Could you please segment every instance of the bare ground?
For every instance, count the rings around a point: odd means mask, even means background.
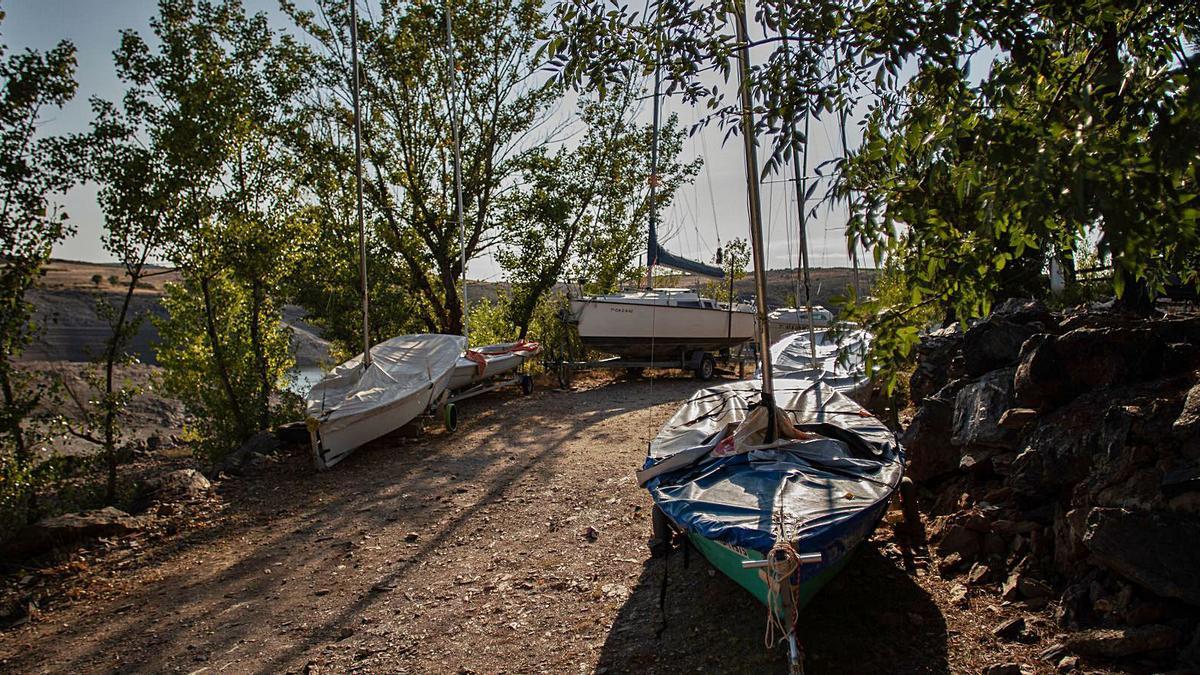
[[[121,545],[88,552],[57,570],[60,584],[75,589],[28,624],[0,633],[0,668],[9,672],[477,672],[786,672],[784,649],[764,649],[765,609],[693,552],[669,557],[664,610],[659,607],[665,564],[647,555],[650,497],[632,479],[650,437],[699,382],[682,378],[632,381],[595,378],[570,393],[543,389],[524,399],[501,394],[463,403],[460,429],[454,436],[434,431],[418,442],[386,438],[323,474],[314,474],[301,450],[256,475],[220,481],[219,498],[225,506],[132,553]],[[1023,613],[1042,645],[1000,642],[991,627],[1023,611],[987,594],[971,597],[963,608],[948,600],[951,584],[928,572],[928,559],[899,545],[886,525],[804,613],[800,632],[808,652],[809,672],[976,672],[994,662],[1021,662],[1038,671],[1049,667],[1033,657],[1053,632],[1042,615]]]

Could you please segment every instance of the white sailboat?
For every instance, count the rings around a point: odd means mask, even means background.
[[[628,359],[663,363],[686,362],[697,354],[726,350],[750,340],[755,336],[755,314],[737,306],[724,304],[702,296],[695,290],[682,288],[651,288],[655,266],[659,266],[714,279],[725,279],[724,271],[719,268],[683,258],[669,252],[658,242],[656,190],[658,162],[658,139],[660,108],[660,74],[656,68],[653,101],[649,224],[647,254],[647,289],[577,298],[570,301],[571,322],[575,324],[582,343],[592,348]]]

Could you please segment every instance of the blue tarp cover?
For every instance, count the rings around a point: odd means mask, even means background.
[[[712,540],[766,554],[774,544],[779,527],[772,520],[783,518],[783,531],[793,535],[801,552],[821,552],[827,565],[852,548],[873,530],[902,476],[903,453],[892,432],[859,405],[826,382],[796,375],[774,378],[776,410],[799,430],[816,434],[806,439],[788,439],[775,445],[716,458],[711,450],[761,402],[761,382],[753,380],[730,383],[698,391],[666,424],[651,444],[644,469],[650,469],[674,457],[668,472],[649,478],[645,483],[657,506],[679,527]]]

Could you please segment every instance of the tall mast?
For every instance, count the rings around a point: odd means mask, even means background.
[[[857,303],[857,297],[861,292],[858,253],[858,244],[856,240],[852,240],[850,246],[850,254],[852,263],[853,277],[853,281],[855,292],[855,298]],[[843,154],[843,159],[848,158],[848,144],[846,131],[847,112],[844,107],[839,112],[839,124],[841,143]],[[852,200],[848,193],[847,202],[849,207]],[[835,45],[834,54],[835,62],[837,58],[837,50]]]
[[[356,0],[350,0],[350,22],[352,69],[351,83],[353,104],[354,126],[356,213],[358,229],[362,317],[363,355],[362,365],[365,368],[371,365],[369,322],[369,306],[364,215],[362,183],[361,119],[360,98],[360,78],[358,52],[358,21]]]
[[[657,61],[654,70],[654,84],[652,110],[652,129],[651,168],[649,180],[649,200],[650,204],[649,227],[647,246],[647,273],[646,288],[650,290],[653,286],[653,271],[658,254],[657,231],[658,220],[657,201],[659,138],[660,110],[660,94],[661,74]]]
[[[806,214],[807,182],[807,146],[810,117],[806,100],[804,123],[804,147],[802,152],[793,146],[792,156],[799,216],[799,235],[800,261],[803,275],[804,297],[807,318],[811,361],[814,368],[816,367],[815,332],[812,301]],[[784,46],[785,67],[789,73],[793,72],[791,68],[788,13],[786,9],[781,23]],[[787,122],[787,130],[794,143],[795,133],[794,118],[790,115]]]
[[[761,200],[752,105],[753,101],[750,85],[749,44],[748,37],[745,0],[737,0],[735,22],[739,47],[739,82],[741,109],[741,129],[743,138],[748,194],[753,268],[755,280],[758,333],[762,378],[762,402],[769,416],[765,442],[774,441],[776,432],[775,410],[766,294],[764,245],[762,231]]]
[[[462,272],[462,324],[463,336],[469,338],[466,287],[467,283],[466,229],[463,205],[459,121],[456,103],[456,82],[455,51],[452,24],[452,12],[449,0],[445,2],[445,20],[447,39],[447,55],[449,79],[449,89],[448,102],[450,113],[452,130],[455,201],[455,218],[460,230],[460,268]]]

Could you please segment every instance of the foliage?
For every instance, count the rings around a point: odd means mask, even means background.
[[[557,92],[530,83],[538,64],[533,57],[535,34],[544,24],[540,4],[529,0],[469,0],[453,4],[454,56],[458,67],[453,84],[447,65],[445,18],[441,4],[382,3],[370,18],[360,17],[359,34],[362,72],[364,187],[373,248],[390,262],[373,269],[385,277],[375,282],[387,288],[406,289],[414,299],[392,311],[414,311],[411,317],[400,314],[407,326],[445,333],[461,333],[462,302],[459,293],[463,257],[470,260],[493,246],[499,238],[497,204],[502,188],[520,170],[516,161]],[[348,68],[349,13],[345,1],[318,0],[316,12],[300,10],[290,1],[283,7],[314,47],[308,54],[316,87],[310,101],[308,125],[322,152],[309,156],[312,163],[333,161],[352,168],[352,115],[348,109],[351,79]],[[461,118],[462,180],[466,232],[464,257],[454,202],[452,116]],[[323,306],[308,307],[320,317]],[[452,103],[446,94],[457,90]],[[345,207],[341,202],[324,208]],[[340,249],[324,254],[332,258]]]
[[[43,114],[68,102],[75,95],[75,47],[65,40],[45,53],[31,50],[11,54],[0,45],[0,189],[4,196],[0,206],[0,407],[0,510],[18,520],[37,517],[36,493],[39,483],[31,451],[41,432],[28,424],[28,418],[42,394],[12,365],[38,330],[32,319],[32,306],[25,299],[26,292],[35,285],[54,246],[72,232],[65,213],[50,204],[49,196],[63,192],[75,183],[84,144],[80,138],[47,136],[37,131]]]
[[[786,133],[807,111],[845,115],[864,108],[861,144],[822,168],[834,172],[827,199],[850,199],[849,238],[871,250],[877,264],[891,256],[907,297],[861,302],[854,314],[878,335],[879,364],[899,364],[918,327],[920,309],[931,306],[961,320],[987,313],[995,301],[1011,294],[1041,293],[1043,262],[1050,255],[1071,259],[1091,227],[1115,265],[1114,290],[1122,296],[1130,285],[1158,290],[1175,274],[1194,286],[1200,281],[1190,261],[1199,244],[1195,146],[1200,139],[1200,93],[1193,81],[1200,63],[1194,47],[1200,37],[1200,5],[1185,3],[1085,0],[1079,3],[962,1],[949,3],[897,3],[875,0],[796,2],[769,0],[756,4],[755,21],[764,34],[751,80],[759,136],[773,145],[763,171],[770,172],[807,142],[802,133]],[[740,46],[729,30],[739,3],[653,5],[654,21],[643,21],[628,7],[611,8],[594,0],[567,0],[556,10],[557,28],[543,47],[563,82],[600,90],[661,62],[668,84],[685,100],[705,105],[735,135],[740,112],[732,87],[714,87],[702,74],[712,69],[728,78]]]
[[[510,318],[510,311],[511,298],[506,294],[500,293],[495,301],[485,297],[473,302],[469,307],[467,318],[472,346],[511,342],[518,339],[516,327]]]
[[[718,265],[724,270],[726,276],[724,280],[713,280],[705,283],[703,295],[722,302],[731,302],[735,299],[731,292],[734,283],[747,275],[747,267],[750,263],[751,257],[751,250],[748,240],[741,238],[736,238],[725,244],[720,261],[715,254],[712,260],[713,264]]]
[[[261,372],[256,351],[261,350],[266,359],[267,376],[274,391],[285,388],[293,365],[289,348],[290,330],[278,319],[273,307],[263,307],[262,317],[270,317],[258,326],[260,346],[256,347],[252,338],[251,307],[255,301],[251,292],[229,271],[221,271],[205,281],[206,288],[202,290],[197,282],[168,283],[163,301],[170,317],[155,322],[164,341],[156,356],[165,370],[163,388],[184,402],[195,423],[186,429],[188,440],[194,442],[199,456],[214,461],[241,445],[247,438],[233,407],[255,399],[259,394]],[[207,314],[210,309],[215,313],[214,320],[226,370],[224,376],[219,372],[212,342],[203,326],[209,324]],[[287,419],[288,409],[276,398],[269,403],[267,426]],[[229,397],[225,377],[234,395]]]
[[[161,0],[158,15],[151,20],[155,44],[132,31],[125,31],[115,56],[118,74],[129,84],[120,115],[112,105],[96,104],[103,118],[122,125],[140,142],[126,144],[136,166],[143,164],[148,180],[131,186],[115,175],[108,202],[110,224],[123,228],[113,235],[145,246],[147,240],[123,236],[130,227],[170,232],[162,247],[167,258],[182,271],[185,288],[196,294],[190,305],[177,291],[166,307],[180,312],[165,322],[159,360],[178,371],[168,373],[168,385],[197,413],[221,416],[196,425],[208,450],[230,450],[274,421],[272,398],[282,384],[278,365],[286,361],[286,340],[280,348],[279,297],[305,246],[314,238],[313,223],[303,217],[298,186],[292,178],[301,162],[288,142],[298,123],[294,104],[299,90],[305,86],[303,52],[291,38],[271,32],[264,13],[248,15],[239,0]],[[194,383],[199,374],[211,379],[212,386]]]

